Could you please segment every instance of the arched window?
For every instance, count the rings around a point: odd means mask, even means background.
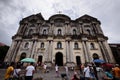
[[[95,59],[99,59],[99,57],[97,53],[94,53],[93,56],[93,61]]]
[[[91,43],[90,45],[90,49],[95,49],[94,43]]]
[[[44,48],[44,43],[41,43],[41,48]]]
[[[26,43],[25,44],[24,48],[28,48],[29,43],[28,42]]]
[[[61,35],[62,33],[61,29],[58,29],[58,35]]]
[[[28,35],[32,35],[33,34],[33,30],[31,29],[30,28]]]
[[[77,49],[78,49],[78,43],[74,43],[74,48]]]
[[[76,35],[76,31],[77,30],[73,29],[73,35]]]
[[[43,35],[46,35],[46,29],[43,30]]]
[[[91,35],[90,30],[88,28],[87,31],[88,35]]]
[[[62,43],[60,42],[57,43],[57,48],[62,48]]]

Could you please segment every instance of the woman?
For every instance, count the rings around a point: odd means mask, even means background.
[[[14,70],[13,76],[15,80],[20,80],[20,74],[21,68],[20,70],[20,65],[17,64],[17,65]]]
[[[113,78],[113,76],[108,68],[107,70],[106,68],[105,72],[106,76],[105,76],[104,80],[112,80]]]

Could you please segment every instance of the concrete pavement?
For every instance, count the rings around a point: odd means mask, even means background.
[[[42,69],[37,69],[37,70],[34,75],[34,79],[37,78],[38,78],[42,77],[43,79],[44,80],[62,80],[61,74],[66,73],[65,70],[66,69],[61,68],[63,69],[59,69],[59,77],[56,77],[56,73],[54,68],[51,69],[50,68],[48,73],[43,73]],[[4,77],[6,69],[0,69],[0,80],[4,80]],[[70,80],[72,77],[74,73],[74,71],[69,71],[68,74],[68,80]],[[78,72],[79,72],[79,71],[78,70]]]

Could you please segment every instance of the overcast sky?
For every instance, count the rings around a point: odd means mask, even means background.
[[[4,43],[10,46],[12,42],[12,41],[11,37],[16,34],[17,31],[19,26],[19,21],[23,19],[21,18],[24,18],[33,14],[41,13],[46,20],[51,16],[58,13],[59,11],[63,12],[61,13],[67,15],[73,20],[85,14],[87,14],[96,18],[101,21],[101,26],[103,31],[106,37],[107,35],[109,39],[108,42],[111,43],[120,43],[120,36],[119,38],[120,32],[120,0],[0,0],[0,42]]]

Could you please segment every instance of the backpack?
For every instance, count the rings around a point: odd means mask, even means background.
[[[90,73],[88,73],[92,76],[90,77],[95,77],[94,70],[92,67],[89,67]]]

